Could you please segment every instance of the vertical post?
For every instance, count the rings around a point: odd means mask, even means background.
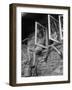
[[[51,32],[50,28],[51,30],[50,25],[50,15],[48,15],[48,25],[49,35],[49,39],[51,39],[50,34],[51,36],[51,33],[50,30]]]
[[[61,16],[59,14],[59,25],[60,35],[60,39],[62,39],[62,35],[61,26],[61,19],[60,21]]]
[[[37,42],[37,22],[35,22],[35,45]]]

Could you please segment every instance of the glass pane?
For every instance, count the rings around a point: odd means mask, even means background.
[[[36,36],[37,40],[36,38],[36,43],[43,46],[46,46],[46,34],[47,30],[44,26],[39,23],[37,23],[37,29],[36,27],[37,33],[37,38]]]
[[[63,30],[63,15],[60,16],[61,26],[61,30]]]
[[[59,25],[59,21],[52,16],[50,14],[50,35],[51,39],[55,40],[56,41],[60,41],[60,36]]]
[[[63,26],[63,15],[60,15],[60,27],[61,31],[60,29],[61,35],[61,39],[63,39],[63,29],[64,31]]]

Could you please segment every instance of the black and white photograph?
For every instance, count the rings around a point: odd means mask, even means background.
[[[22,29],[22,38],[21,42],[22,40],[21,47],[22,45],[22,50],[21,67],[22,67],[21,70],[21,76],[24,77],[29,77],[46,76],[50,76],[63,75],[63,40],[61,40],[60,35],[60,29],[59,18],[60,14],[44,14],[28,13],[23,13],[22,11],[21,17],[22,23],[21,21]],[[60,19],[61,26],[63,26],[63,23]],[[50,35],[49,35],[51,32],[51,37],[52,39],[49,38]],[[35,42],[36,40],[36,44]]]
[[[70,82],[70,48],[69,50],[70,44],[70,8],[68,7],[56,6],[40,5],[36,5],[18,4],[11,4],[10,8],[10,31],[11,38],[10,49],[11,49],[10,56],[10,83],[12,86],[21,85],[36,85],[47,84],[62,83],[66,83]],[[12,14],[13,16],[12,18],[11,16]]]

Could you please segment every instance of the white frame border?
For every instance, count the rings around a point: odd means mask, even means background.
[[[16,32],[17,30],[16,37],[16,44],[17,42],[16,49],[16,83],[29,83],[44,82],[52,82],[56,81],[54,82],[59,81],[68,81],[68,47],[67,49],[68,45],[68,10],[58,9],[43,8],[39,8],[25,7],[17,7],[16,10],[16,23],[17,21],[16,26]],[[47,76],[43,77],[45,76],[39,77],[31,77],[25,78],[27,77],[22,78],[21,75],[21,12],[23,12],[27,13],[25,12],[30,13],[43,13],[50,14],[48,13],[57,14],[64,14],[64,27],[65,25],[64,30],[64,38],[63,36],[64,40],[63,49],[64,49],[63,53],[64,57],[63,64],[64,62],[63,67],[63,76]]]

